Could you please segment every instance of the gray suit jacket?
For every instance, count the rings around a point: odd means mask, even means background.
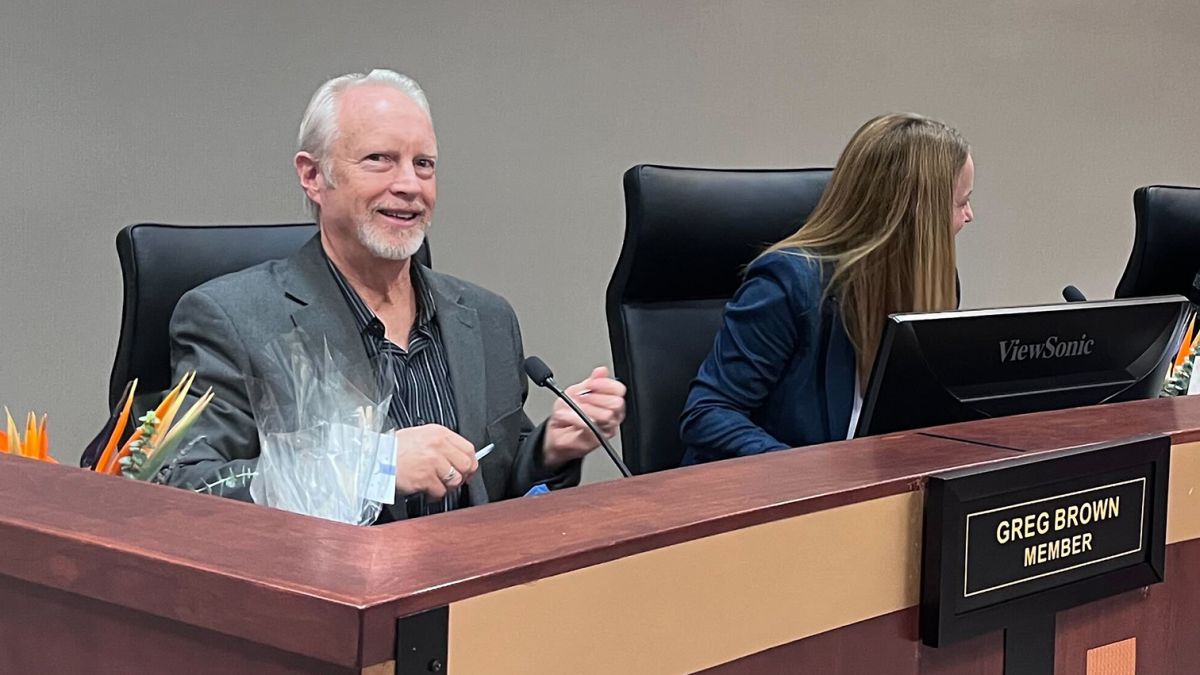
[[[269,262],[210,281],[185,294],[176,306],[170,325],[172,364],[176,380],[192,368],[198,372],[193,392],[212,386],[216,396],[188,435],[203,438],[178,453],[168,464],[159,478],[168,484],[249,501],[248,487],[260,450],[245,378],[263,374],[264,345],[297,327],[312,337],[324,336],[332,352],[356,362],[367,356],[353,317],[324,260],[317,236],[289,259]],[[468,484],[471,504],[522,495],[539,482],[553,489],[577,484],[581,473],[578,460],[555,474],[543,467],[541,447],[545,424],[535,427],[523,411],[528,386],[522,369],[523,349],[515,313],[504,298],[475,285],[425,269],[425,277],[434,296],[436,314],[447,356],[461,435],[479,448],[493,442],[496,448],[481,461],[481,467]],[[398,507],[392,517],[404,517]]]

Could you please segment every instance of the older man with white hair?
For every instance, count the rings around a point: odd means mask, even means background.
[[[437,142],[426,96],[414,80],[392,71],[376,70],[329,79],[313,96],[301,124],[295,168],[320,232],[294,256],[222,277],[190,291],[179,301],[171,322],[172,361],[176,374],[197,369],[197,386],[213,386],[217,399],[199,420],[194,435],[204,437],[171,462],[163,477],[169,484],[245,499],[260,447],[244,378],[261,372],[262,346],[298,327],[310,335],[323,336],[333,351],[370,358],[384,393],[393,395],[389,416],[397,429],[397,503],[380,520],[410,517],[441,509],[447,493],[461,494],[460,506],[521,495],[539,482],[553,489],[578,483],[580,460],[598,445],[582,421],[559,400],[548,420],[535,427],[523,411],[527,387],[522,370],[523,350],[516,316],[505,299],[473,284],[430,270],[413,261],[430,225],[437,197]],[[624,386],[596,367],[590,377],[566,390],[610,437],[624,416]],[[474,452],[488,443],[496,447],[479,462]]]

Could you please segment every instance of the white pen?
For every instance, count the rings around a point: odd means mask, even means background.
[[[454,488],[452,492],[448,490],[442,499],[442,508],[443,512],[447,512],[453,509],[457,508],[460,486]],[[495,448],[494,443],[490,443],[476,452],[475,457],[477,461],[482,459],[490,453]]]

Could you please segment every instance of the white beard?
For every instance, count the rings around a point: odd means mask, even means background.
[[[357,226],[356,231],[359,241],[366,249],[379,258],[397,261],[406,260],[416,254],[423,244],[426,231],[430,224],[427,220],[417,228],[411,231],[403,239],[396,241],[385,235],[370,222],[360,222]]]

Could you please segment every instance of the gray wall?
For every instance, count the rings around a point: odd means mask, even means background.
[[[523,321],[527,352],[543,355],[567,382],[585,376],[591,364],[610,361],[602,298],[623,230],[622,171],[645,162],[732,167],[829,166],[855,127],[884,110],[914,110],[944,119],[962,130],[973,144],[977,166],[975,221],[958,240],[965,305],[980,306],[1055,301],[1063,284],[1075,283],[1091,297],[1110,297],[1132,243],[1131,191],[1152,181],[1200,184],[1195,126],[1200,108],[1200,3],[1190,0],[1132,3],[1114,0],[1019,0],[1015,2],[581,2],[214,2],[5,0],[0,9],[0,402],[17,411],[49,411],[54,455],[71,462],[101,423],[120,310],[120,277],[112,240],[120,226],[142,220],[183,223],[292,221],[305,217],[290,165],[295,126],[312,90],[328,76],[382,64],[413,74],[430,94],[441,144],[440,197],[432,238],[438,268],[473,280],[509,296]],[[540,417],[549,401],[535,394],[529,411]],[[591,478],[613,475],[602,462],[591,462]]]

